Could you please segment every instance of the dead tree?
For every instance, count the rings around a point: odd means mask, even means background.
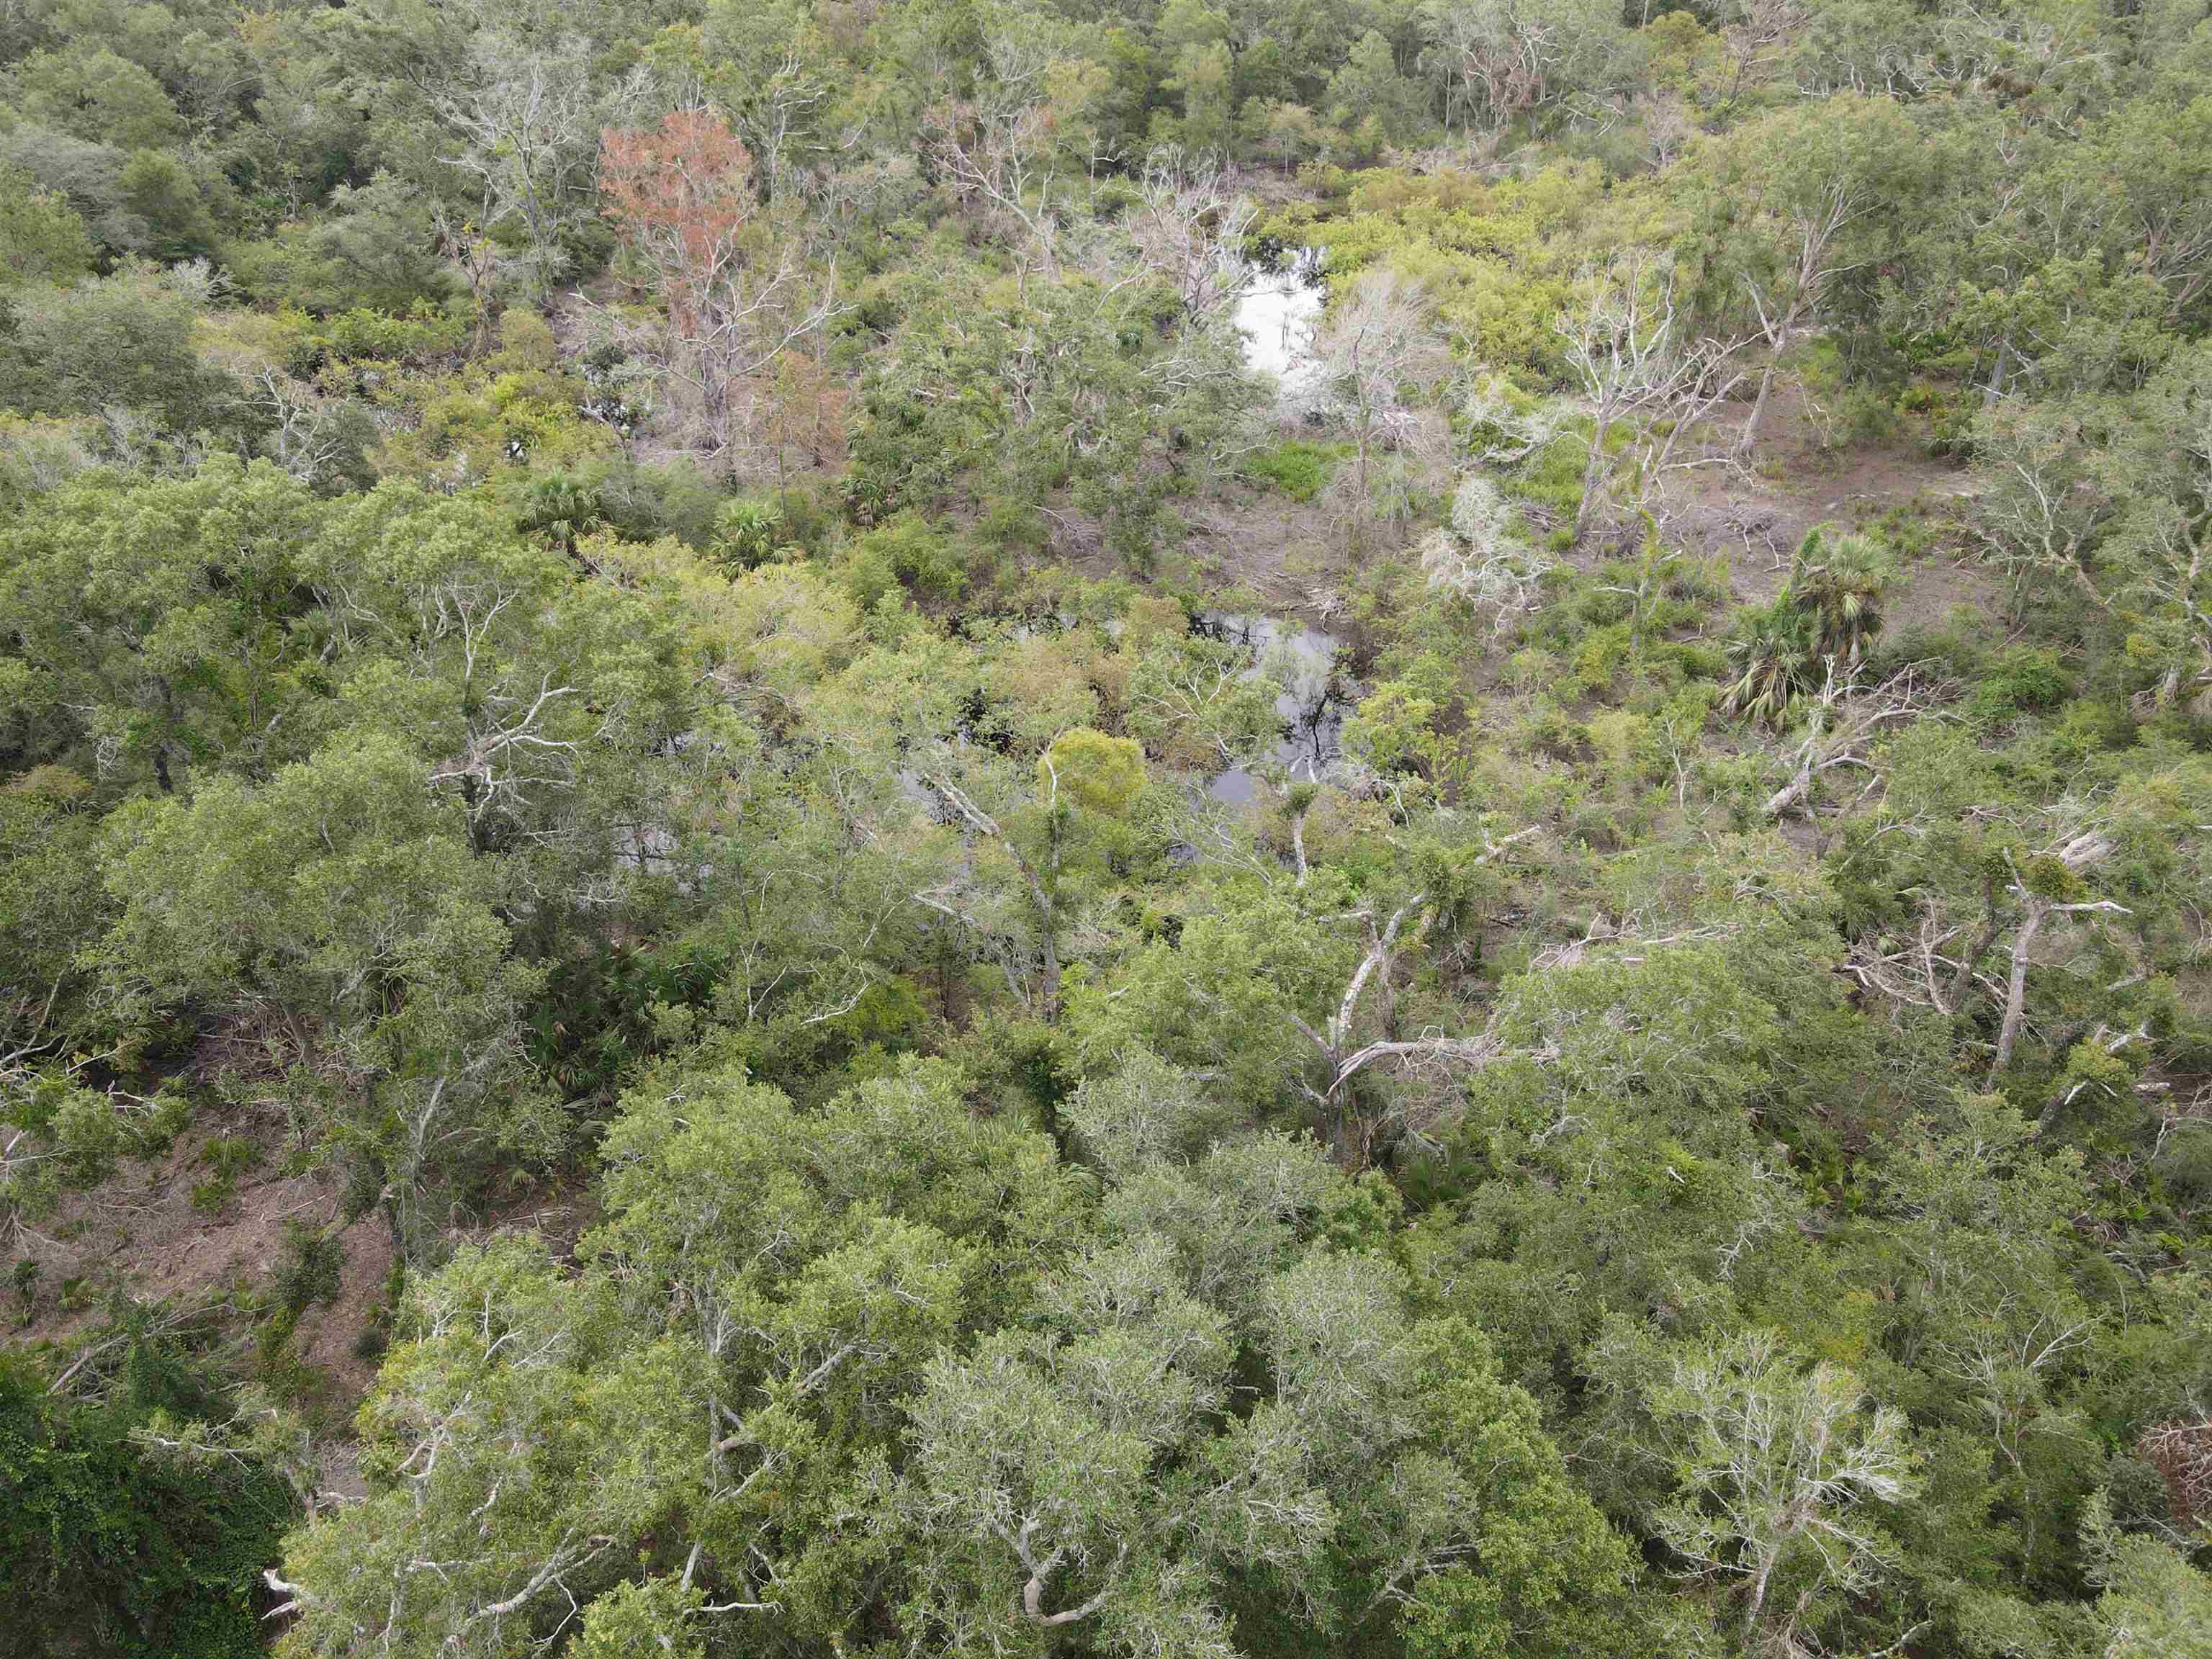
[[[1586,267],[1577,280],[1576,304],[1556,315],[1552,330],[1564,343],[1565,359],[1577,377],[1592,422],[1574,529],[1579,538],[1602,495],[1609,461],[1607,441],[1615,425],[1628,418],[1664,419],[1668,432],[1646,442],[1664,450],[1657,463],[1662,468],[1683,431],[1702,422],[1743,378],[1729,368],[1737,347],[1709,338],[1687,342],[1680,333],[1672,261],[1632,253],[1601,271]],[[1655,458],[1646,455],[1642,471],[1648,471]]]
[[[1257,212],[1256,203],[1239,189],[1235,176],[1212,161],[1194,161],[1172,145],[1154,152],[1138,185],[1138,202],[1127,222],[1142,271],[1167,285],[1176,295],[1188,319],[1200,324],[1224,313],[1241,296],[1252,275],[1240,250]]]
[[[972,101],[939,106],[927,115],[927,154],[959,196],[1012,221],[1022,228],[1047,277],[1057,277],[1063,214],[1055,199],[1060,185],[1049,72],[1054,61],[1048,41],[1033,33],[1011,32],[994,36],[985,44],[992,73],[981,80]]]
[[[2172,1421],[2154,1425],[2142,1435],[2136,1446],[2137,1455],[2157,1469],[2167,1486],[2172,1524],[2186,1534],[2212,1521],[2212,1418],[2201,1418],[2195,1422]]]
[[[1393,975],[1401,945],[1418,937],[1425,919],[1426,893],[1416,893],[1378,925],[1376,912],[1368,908],[1348,913],[1343,919],[1361,922],[1368,945],[1331,1015],[1319,1030],[1293,1012],[1289,1019],[1316,1048],[1328,1080],[1320,1087],[1302,1084],[1303,1091],[1324,1116],[1340,1162],[1353,1169],[1368,1163],[1376,1124],[1354,1122],[1346,1110],[1349,1088],[1360,1073],[1385,1060],[1404,1068],[1479,1072],[1502,1054],[1494,1021],[1474,1035],[1450,1035],[1430,1030],[1411,1039],[1399,1036]],[[1354,1047],[1354,1033],[1363,1000],[1371,985],[1380,1003],[1383,1036]],[[1533,826],[1493,841],[1486,836],[1486,852],[1473,861],[1478,866],[1506,855],[1510,848],[1539,833]]]
[[[1911,665],[1875,687],[1861,687],[1849,668],[1839,679],[1834,658],[1827,659],[1823,686],[1815,702],[1808,733],[1790,760],[1790,777],[1765,803],[1763,811],[1771,818],[1800,806],[1808,810],[1814,781],[1828,772],[1847,768],[1876,773],[1870,746],[1876,737],[1892,724],[1917,718],[1939,702],[1949,688],[1929,676],[1923,665]]]
[[[2109,899],[2061,902],[2048,896],[2023,878],[2009,848],[2003,856],[2011,878],[2008,890],[2019,901],[2023,916],[2014,933],[2002,1018],[1989,1078],[1991,1085],[2009,1062],[2024,1017],[2027,971],[2037,937],[2050,919],[2064,916],[2132,914],[2128,908]],[[2045,850],[2071,874],[2077,874],[2101,861],[2111,851],[2111,842],[2100,833],[2087,830],[2058,846]]]

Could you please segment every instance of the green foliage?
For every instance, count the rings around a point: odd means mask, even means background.
[[[0,361],[0,399],[21,412],[53,415],[100,414],[111,408],[134,411],[179,437],[234,426],[228,381],[203,362],[193,344],[198,295],[205,293],[205,269],[163,272],[134,263],[107,276],[86,276],[64,288],[26,287],[9,296],[11,325]]]
[[[1723,702],[1729,711],[1779,726],[1794,696],[1820,689],[1824,680],[1849,681],[1882,627],[1881,597],[1894,574],[1894,562],[1878,544],[1863,536],[1834,536],[1831,526],[1811,531],[1797,551],[1790,582],[1771,605],[1741,611],[1729,649],[1731,682]]]
[[[724,503],[717,511],[715,520],[715,545],[721,556],[737,568],[748,569],[763,563],[776,549],[783,518],[778,505],[770,501],[740,499]]]
[[[234,1200],[238,1178],[261,1161],[261,1149],[255,1142],[240,1136],[219,1135],[211,1139],[201,1154],[201,1161],[210,1172],[204,1179],[194,1182],[190,1194],[193,1208],[210,1216],[219,1216]]]
[[[1786,595],[1769,605],[1747,609],[1740,615],[1737,630],[1729,645],[1729,671],[1735,677],[1726,691],[1723,704],[1728,710],[1778,727],[1788,710],[1792,697],[1804,688],[1814,665],[1814,641],[1808,618]]]
[[[284,1483],[251,1454],[198,1457],[165,1451],[162,1442],[208,1432],[169,1414],[203,1403],[156,1382],[164,1364],[155,1356],[124,1373],[133,1380],[101,1403],[50,1393],[46,1375],[21,1354],[0,1357],[0,1471],[11,1497],[0,1526],[0,1576],[7,1589],[0,1629],[9,1650],[32,1659],[81,1650],[183,1659],[242,1659],[262,1650],[258,1573],[273,1558],[294,1505]]]
[[[324,750],[255,790],[229,779],[211,780],[189,801],[141,802],[115,816],[108,883],[120,915],[101,950],[115,993],[143,1016],[185,998],[247,1010],[299,1010],[298,1063],[342,1066],[367,1085],[358,1103],[329,1127],[339,1149],[388,1163],[398,1179],[396,1221],[419,1246],[428,1247],[415,1207],[453,1166],[426,1163],[430,1131],[455,1152],[459,1142],[543,1146],[554,1130],[536,1102],[514,1093],[514,1008],[535,988],[536,974],[506,957],[507,931],[478,896],[461,829],[432,804],[421,769],[388,737]],[[352,965],[383,954],[371,940],[388,941],[385,960],[373,975]]]
[[[44,189],[21,172],[9,168],[0,174],[0,279],[10,285],[27,282],[67,283],[86,274],[93,264],[94,249],[81,218],[59,193]]]
[[[1322,446],[1297,441],[1287,441],[1260,453],[1245,462],[1249,470],[1274,489],[1298,502],[1313,501],[1328,481],[1334,457]]]
[[[1812,650],[1821,661],[1834,661],[1840,669],[1856,665],[1882,627],[1882,594],[1895,576],[1895,564],[1879,544],[1866,537],[1834,534],[1832,526],[1811,531],[1796,552],[1788,591],[1792,605],[1807,617],[1810,626]]]
[[[272,1273],[272,1288],[282,1308],[295,1316],[313,1304],[334,1302],[338,1296],[344,1259],[343,1248],[336,1237],[288,1218],[281,1256]]]
[[[968,579],[950,541],[917,515],[901,515],[861,536],[843,556],[844,584],[862,610],[872,609],[887,594],[901,590],[922,601],[946,602],[957,599]]]
[[[600,515],[601,505],[597,491],[579,478],[558,474],[533,480],[519,520],[521,527],[544,538],[549,544],[566,552],[573,552],[580,537],[587,532]]]
[[[422,1654],[1428,1656],[1909,1653],[1920,1659],[2195,1650],[2212,1179],[2208,527],[2212,488],[2212,39],[2189,5],[1710,7],[1651,15],[1595,0],[696,8],[245,8],[56,0],[0,21],[0,1193],[14,1317],[35,1343],[134,1288],[179,1223],[252,1224],[251,1169],[298,1184],[263,1294],[218,1289],[198,1346],[307,1412],[304,1431],[148,1339],[159,1309],[1,1372],[0,1648],[174,1653]],[[1246,277],[1313,248],[1322,287],[1310,372],[1248,373]],[[357,1322],[338,1240],[374,1213],[393,1236],[389,1305]],[[358,1463],[367,1493],[273,1539],[292,1478]],[[1759,538],[1818,519],[1770,598]],[[346,1368],[309,1362],[347,1342],[379,1371],[356,1417]]]
[[[1144,788],[1146,774],[1142,750],[1133,739],[1113,737],[1090,728],[1073,728],[1056,736],[1039,761],[1040,793],[1063,790],[1075,804],[1088,811],[1125,817],[1134,808]]]

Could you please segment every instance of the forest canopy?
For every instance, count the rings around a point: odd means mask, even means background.
[[[43,1656],[896,1659],[2212,1659],[2212,9],[2204,0],[875,0],[22,1],[0,20],[0,1648]]]

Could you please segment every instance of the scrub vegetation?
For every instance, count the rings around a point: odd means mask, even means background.
[[[29,1656],[747,1659],[2206,1659],[2212,1635],[2212,13],[2191,0],[993,0],[21,1],[0,19],[0,1649]]]

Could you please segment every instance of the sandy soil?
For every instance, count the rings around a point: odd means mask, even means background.
[[[1792,555],[1808,531],[1826,521],[1861,528],[1899,508],[1934,520],[1956,516],[1972,496],[1968,477],[1953,463],[1900,444],[1834,452],[1820,445],[1808,424],[1787,399],[1777,399],[1751,467],[1713,464],[1675,473],[1662,498],[1668,536],[1692,552],[1729,555],[1733,587],[1739,600],[1755,604],[1772,599],[1786,580]],[[1892,600],[1893,614],[1939,617],[1954,604],[1987,605],[1996,592],[1976,562],[1956,549],[1908,562],[1905,583]],[[1717,424],[1724,432],[1736,422],[1725,415]]]
[[[286,1128],[280,1111],[249,1109],[197,1118],[161,1157],[143,1164],[125,1162],[103,1186],[71,1198],[24,1251],[40,1266],[33,1316],[0,1334],[0,1342],[13,1345],[67,1340],[104,1322],[109,1299],[118,1293],[142,1302],[235,1303],[262,1287],[282,1258],[288,1220],[323,1230],[339,1219],[338,1183],[325,1171],[294,1172],[283,1167]],[[374,1364],[356,1355],[355,1344],[385,1291],[392,1249],[388,1226],[379,1215],[357,1219],[337,1236],[343,1256],[340,1294],[333,1304],[312,1308],[298,1322],[297,1349],[343,1399],[356,1398],[374,1375]],[[240,1173],[231,1191],[216,1202],[211,1147],[227,1137],[262,1148],[257,1164]],[[196,1186],[210,1195],[196,1205]]]
[[[284,1079],[263,1046],[232,1030],[206,1036],[175,1082],[197,1102],[191,1121],[161,1155],[143,1162],[125,1160],[102,1186],[72,1196],[19,1249],[40,1264],[36,1295],[27,1316],[18,1303],[0,1344],[63,1343],[105,1322],[112,1298],[234,1310],[234,1334],[243,1338],[250,1327],[247,1309],[283,1261],[289,1224],[324,1232],[341,1224],[342,1184],[334,1171],[301,1167],[283,1102]],[[349,1412],[374,1376],[375,1361],[356,1351],[387,1291],[394,1245],[383,1213],[373,1211],[338,1230],[339,1290],[334,1301],[305,1310],[295,1328],[294,1351],[310,1369],[319,1414],[333,1419]],[[224,1149],[248,1149],[252,1162],[220,1179],[220,1156]]]
[[[40,1268],[32,1316],[14,1303],[0,1346],[64,1343],[104,1323],[111,1297],[241,1308],[234,1324],[242,1336],[248,1324],[241,1304],[263,1290],[283,1259],[288,1220],[322,1231],[340,1221],[341,1183],[329,1170],[295,1172],[283,1167],[288,1133],[281,1110],[271,1107],[200,1115],[156,1160],[124,1164],[109,1182],[71,1199],[28,1248]],[[362,1352],[362,1340],[382,1308],[389,1286],[395,1245],[382,1210],[373,1210],[336,1233],[342,1260],[336,1299],[306,1309],[296,1323],[292,1349],[312,1373],[319,1417],[333,1422],[349,1413],[375,1377],[378,1359]],[[465,1218],[459,1236],[476,1239],[508,1230],[537,1232],[565,1258],[596,1215],[586,1193],[559,1186],[532,1190]],[[260,1146],[260,1158],[220,1201],[194,1204],[192,1193],[214,1176],[210,1148],[228,1136]]]

